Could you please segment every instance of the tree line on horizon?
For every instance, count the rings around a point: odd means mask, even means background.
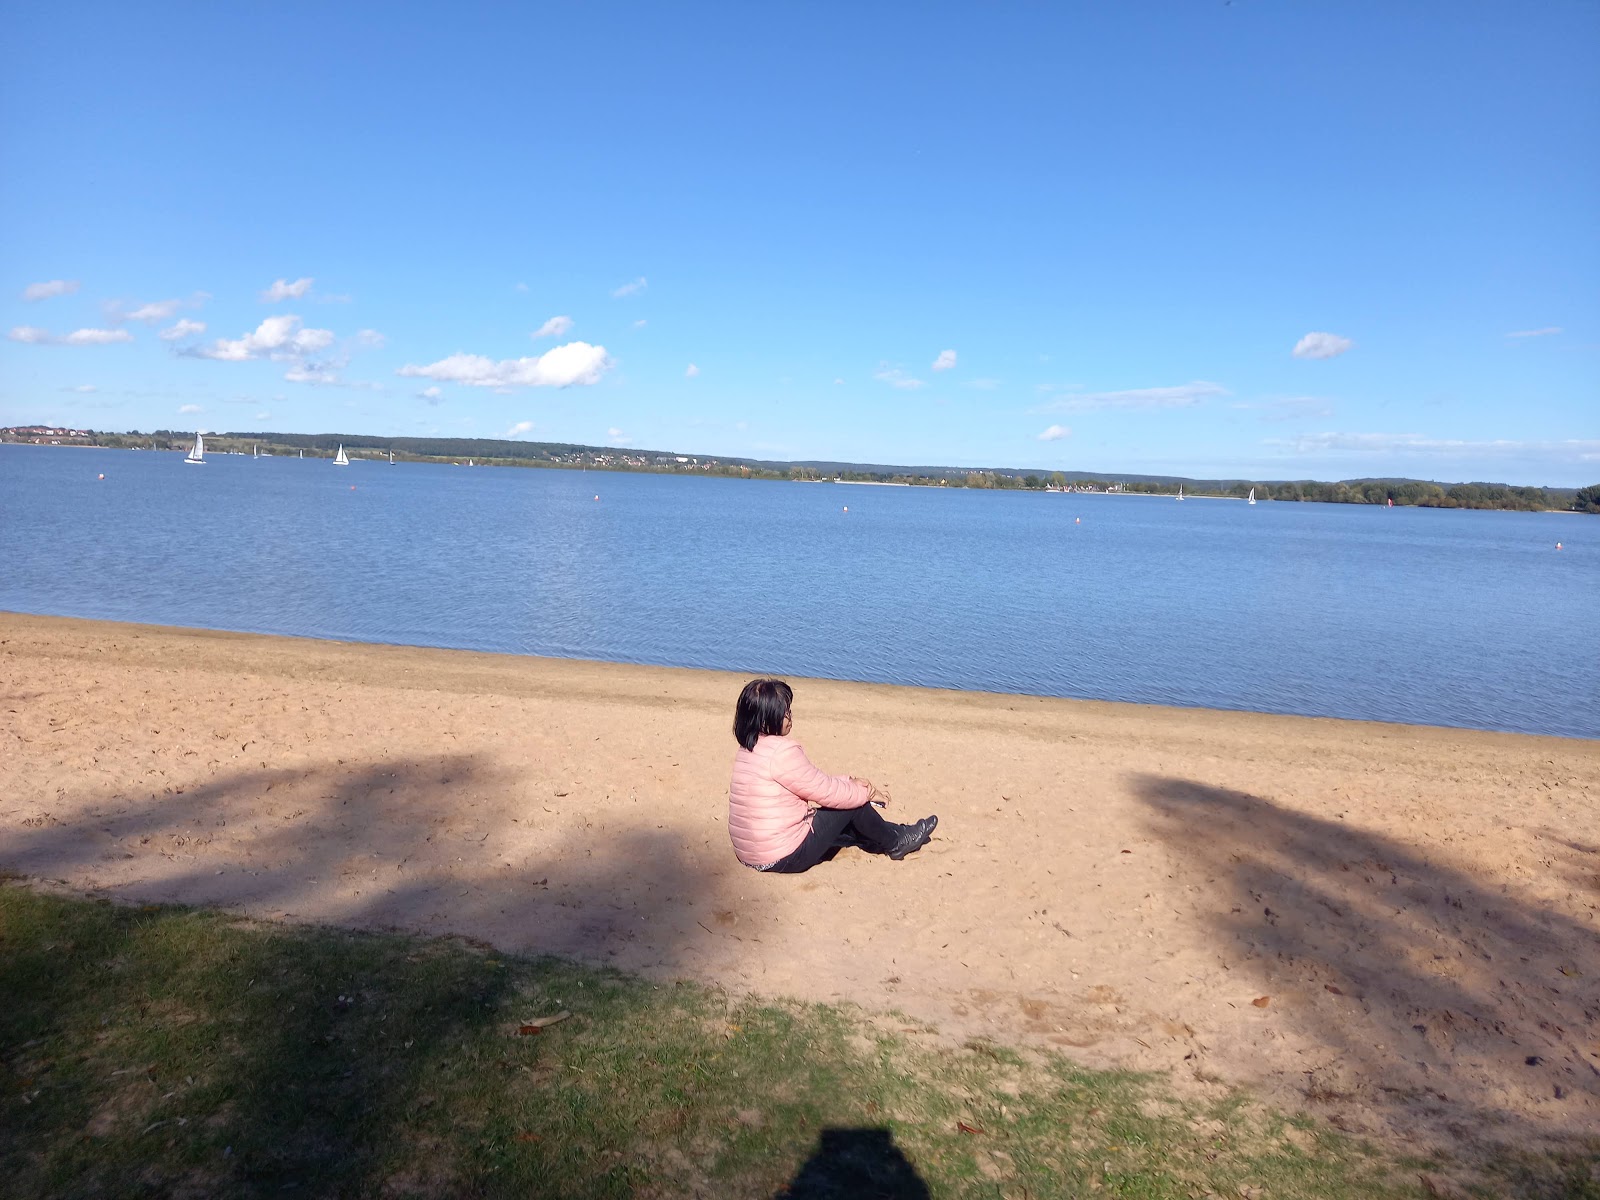
[[[381,438],[365,434],[207,433],[217,450],[239,450],[257,444],[270,451],[303,451],[331,457],[340,444],[352,455],[366,450],[385,457],[391,451],[410,460],[456,460],[468,457],[489,464],[710,475],[781,480],[866,482],[983,490],[1116,489],[1131,494],[1175,495],[1180,485],[1191,495],[1245,498],[1253,490],[1262,501],[1335,503],[1519,511],[1560,510],[1600,514],[1600,483],[1580,489],[1546,488],[1482,482],[1447,484],[1409,479],[1361,479],[1331,482],[1313,481],[1206,480],[1119,474],[1100,476],[1003,468],[975,470],[944,467],[904,468],[838,463],[785,463],[619,447],[482,438]],[[192,431],[159,430],[149,433],[88,431],[90,444],[112,448],[186,449],[195,435]]]

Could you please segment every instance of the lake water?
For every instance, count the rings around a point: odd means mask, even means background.
[[[812,484],[517,469],[216,456],[199,468],[176,454],[0,445],[0,609],[185,626],[958,688],[1600,737],[1600,517],[1353,506]]]

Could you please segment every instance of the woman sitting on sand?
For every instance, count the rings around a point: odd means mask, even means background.
[[[729,830],[737,858],[746,865],[765,872],[800,873],[829,858],[841,847],[855,846],[899,861],[926,843],[938,822],[934,815],[910,825],[895,825],[880,817],[878,808],[891,802],[887,792],[860,778],[828,775],[810,763],[799,743],[791,740],[793,691],[785,681],[758,678],[745,685],[736,707],[734,734],[740,745],[734,761],[729,796]]]

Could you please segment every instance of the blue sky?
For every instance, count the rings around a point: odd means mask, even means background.
[[[1600,13],[1595,3],[1414,5],[1211,2],[1165,4],[311,5],[11,5],[0,27],[0,423],[523,437],[763,457],[1295,478],[1392,474],[1580,486],[1600,480]]]

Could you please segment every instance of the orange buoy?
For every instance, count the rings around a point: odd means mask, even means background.
[[[1562,550],[1562,543],[1558,542],[1554,548],[1559,551]]]
[[[844,506],[843,511],[843,512],[848,514],[849,510],[848,506]]]
[[[98,476],[98,479],[103,481],[105,479],[105,475],[101,472]]]
[[[356,486],[355,485],[351,485],[349,490],[356,490]]]
[[[1081,524],[1081,518],[1075,518],[1075,524]]]
[[[597,495],[593,496],[594,501],[599,501],[600,497]]]

